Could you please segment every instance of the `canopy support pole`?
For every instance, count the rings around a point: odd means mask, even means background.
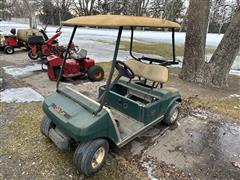
[[[173,59],[173,63],[177,62],[176,61],[176,57],[175,46],[175,30],[176,29],[172,28],[172,49]]]
[[[131,57],[136,60],[140,60],[134,56],[132,52],[133,42],[134,30],[132,26],[130,27],[131,29],[131,33],[130,46],[130,51],[129,52]]]
[[[69,53],[69,50],[71,46],[73,40],[77,27],[78,26],[74,26],[73,33],[72,31],[71,37],[69,41],[67,49],[62,63],[59,75],[57,81],[56,88],[58,92],[58,86],[59,88],[60,81],[62,77],[63,72],[66,60]]]
[[[100,105],[98,109],[99,110],[97,110],[92,114],[96,114],[95,115],[101,111],[104,105],[105,98],[107,93],[109,92],[110,88],[110,86],[112,79],[115,67],[116,62],[117,60],[118,52],[120,44],[121,38],[123,27],[124,26],[120,26],[119,28],[117,40],[116,42],[114,54],[111,68],[110,72],[106,85],[105,90],[102,96],[101,97],[100,101]]]

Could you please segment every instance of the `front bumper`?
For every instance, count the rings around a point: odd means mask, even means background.
[[[55,144],[59,149],[64,150],[68,150],[70,146],[70,138],[59,130],[60,129],[54,128],[56,129],[52,128],[49,131],[49,137]]]

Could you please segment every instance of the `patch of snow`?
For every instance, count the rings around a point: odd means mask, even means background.
[[[149,178],[152,180],[159,180],[157,178],[152,175],[153,168],[151,167],[151,163],[153,162],[149,161],[148,162],[144,162],[140,165],[143,165],[141,166],[147,169],[147,173]]]
[[[0,102],[13,103],[17,103],[32,102],[43,101],[44,97],[37,92],[31,88],[29,87],[25,87],[23,88],[17,88],[7,89],[1,92],[0,93]]]
[[[240,169],[240,161],[234,161],[236,162],[232,162],[232,165]]]
[[[240,98],[240,95],[238,94],[232,94],[228,97],[232,98],[236,98],[234,97],[239,98]]]
[[[80,43],[86,39],[91,40],[95,40],[95,41],[100,39],[105,41],[115,42],[117,35],[118,31],[117,29],[113,29],[97,28],[79,27],[76,32],[75,38],[75,41]],[[154,42],[171,43],[172,32],[156,31],[149,31],[135,30],[134,35],[135,39],[138,40],[142,41],[143,40],[149,42]],[[24,29],[29,28],[28,24],[17,23],[9,21],[4,21],[0,23],[0,28],[4,33],[9,34],[11,28]],[[223,36],[223,34],[220,34],[208,33],[206,41],[206,45],[209,47],[217,47]],[[71,27],[63,27],[62,30],[63,34],[59,37],[59,42],[67,44],[68,40],[69,42],[70,34],[74,28]],[[175,42],[177,45],[181,45],[185,43],[185,37],[186,33],[184,32],[176,32],[175,35]],[[58,27],[56,26],[48,26],[47,28],[47,32],[50,37],[54,34]],[[124,30],[122,34],[122,38],[124,39],[128,39],[131,35],[131,31],[129,30]],[[37,27],[40,29],[43,27],[39,26]]]
[[[233,64],[229,73],[229,74],[234,75],[240,76],[240,56],[237,56]],[[183,56],[177,56],[176,58],[179,63],[179,64],[168,66],[170,68],[182,68]],[[213,54],[207,54],[205,57],[206,62],[208,62],[210,59],[212,55]]]
[[[23,76],[32,74],[35,70],[36,71],[42,70],[42,68],[41,64],[31,64],[33,65],[29,65],[24,67],[19,67],[9,66],[3,67],[3,68],[7,74],[14,76],[14,77],[19,76]]]
[[[192,112],[194,113],[192,114],[194,117],[206,120],[208,117],[208,112],[204,110],[200,109],[196,109]]]
[[[96,60],[96,62],[111,61],[113,56],[114,46],[118,32],[118,29],[107,29],[101,28],[97,29],[95,28],[79,27],[76,32],[74,39],[74,43],[80,47],[80,48],[87,49],[89,57],[90,57]],[[136,30],[134,33],[134,40],[139,41],[143,41],[149,43],[164,43],[171,44],[172,32],[152,31],[146,31]],[[2,21],[0,25],[0,29],[8,35],[11,29],[11,28],[24,29],[29,28],[28,24],[24,24],[6,21]],[[208,33],[206,43],[206,47],[217,47],[223,36],[223,34]],[[62,33],[58,40],[61,44],[65,45],[69,42],[70,35],[73,29],[72,27],[62,27]],[[234,62],[231,69],[230,74],[236,75],[240,76],[240,56],[238,56]],[[175,41],[176,45],[183,45],[185,42],[185,32],[175,32]],[[128,51],[124,51],[120,50],[118,54],[118,59],[121,60],[131,58]],[[47,33],[49,37],[53,36],[58,26],[47,26]],[[131,30],[124,30],[122,36],[122,40],[129,40],[131,34]],[[206,55],[206,62],[210,59],[211,55]],[[180,67],[181,69],[182,64],[179,64],[171,67]],[[136,57],[141,57],[141,53],[136,53]],[[39,30],[42,26],[38,26]]]
[[[234,75],[240,76],[240,70],[230,70],[229,74]]]

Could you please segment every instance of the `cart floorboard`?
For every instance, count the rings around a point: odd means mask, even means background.
[[[112,108],[111,107],[111,111],[115,120],[117,120],[119,123],[119,127],[120,135],[122,139],[123,140],[131,136],[138,131],[143,127],[144,127],[144,125],[143,123],[138,121],[134,119],[129,116],[127,116],[116,110]]]

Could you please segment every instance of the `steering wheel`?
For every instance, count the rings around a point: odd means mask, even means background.
[[[130,79],[132,79],[136,76],[135,75],[132,69],[127,65],[123,62],[121,61],[116,61],[115,67],[118,71],[120,76],[124,76]]]

